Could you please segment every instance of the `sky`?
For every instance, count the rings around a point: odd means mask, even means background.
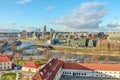
[[[46,25],[48,31],[51,27],[52,28],[57,31],[94,31],[92,32],[99,31],[116,31],[120,32],[120,9],[119,11],[120,4],[119,6],[120,0],[0,0],[0,30],[12,29],[23,30],[23,29],[32,30],[39,28],[41,28],[42,29],[44,25]]]

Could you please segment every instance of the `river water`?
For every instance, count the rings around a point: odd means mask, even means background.
[[[81,54],[66,53],[64,52],[56,52],[50,51],[46,53],[47,52],[42,52],[38,49],[37,48],[33,48],[31,49],[27,49],[23,51],[25,56],[26,54],[29,55],[40,55],[38,56],[48,55],[45,57],[51,57],[49,58],[56,57],[60,59],[72,62],[87,62],[92,63],[90,62],[103,63],[120,63],[120,57],[116,56],[99,56],[95,55]],[[20,48],[23,48],[28,46],[35,45],[33,42],[22,42],[22,45],[18,47]]]

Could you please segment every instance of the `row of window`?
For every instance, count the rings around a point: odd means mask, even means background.
[[[73,76],[81,75],[84,76],[87,74],[85,73],[73,73]],[[72,73],[70,72],[63,72],[64,75],[72,75]]]
[[[88,73],[84,73],[74,72],[63,72],[63,75],[67,75],[80,76],[86,76],[88,75],[87,74]],[[93,76],[92,74],[91,76],[93,77],[117,77],[118,75],[112,75],[114,76],[105,74],[104,73],[98,74],[95,73],[94,75],[92,71]],[[87,76],[90,76],[91,75],[89,75]],[[116,74],[116,72],[114,73]],[[90,74],[92,73],[89,73]],[[120,78],[120,75],[119,76]]]
[[[93,73],[105,73],[116,74],[120,74],[120,72],[115,72],[105,71],[107,72],[99,71],[93,71]]]
[[[0,69],[10,69],[9,65],[8,67],[0,67]]]
[[[11,63],[4,63],[4,65],[9,65]],[[1,66],[3,64],[1,63],[0,63]]]

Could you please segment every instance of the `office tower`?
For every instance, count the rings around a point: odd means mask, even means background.
[[[45,35],[46,32],[46,27],[45,25],[43,31]]]
[[[50,32],[50,36],[52,39],[53,33],[53,29],[51,27]]]
[[[43,39],[46,33],[46,26],[44,26],[42,33],[42,34]]]

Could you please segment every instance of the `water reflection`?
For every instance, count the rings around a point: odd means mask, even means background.
[[[118,56],[103,56],[95,55],[81,54],[66,53],[64,52],[53,52],[51,51],[47,52],[43,52],[36,48],[31,48],[33,49],[27,49],[23,51],[24,54],[31,55],[38,55],[43,56],[47,58],[48,57],[49,58],[56,57],[60,59],[70,61],[85,62],[92,63],[90,62],[97,63],[120,63],[120,60]],[[32,45],[36,45],[34,43],[30,42],[23,42],[21,46],[20,45],[21,48],[24,47]]]

